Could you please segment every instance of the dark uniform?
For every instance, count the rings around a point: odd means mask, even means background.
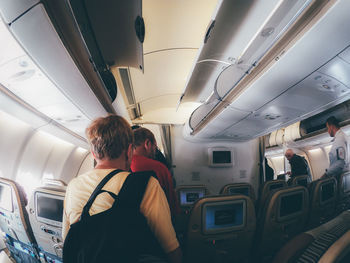
[[[301,175],[308,175],[307,181],[310,182],[312,181],[311,175],[309,171],[309,167],[307,162],[305,158],[301,156],[294,154],[292,158],[289,161],[291,168],[291,177],[293,177]]]

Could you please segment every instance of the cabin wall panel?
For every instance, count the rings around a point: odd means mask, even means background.
[[[258,172],[259,174],[258,162],[259,158],[258,153],[258,139],[255,139],[248,142],[238,143],[227,141],[192,142],[183,138],[183,126],[173,126],[172,133],[172,154],[174,169],[173,169],[175,178],[178,186],[183,185],[195,185],[202,184],[206,186],[212,194],[218,194],[220,190],[225,184],[232,183],[247,182],[253,185],[253,186],[257,192],[259,179]],[[232,147],[234,150],[234,164],[232,167],[220,168],[213,168],[208,166],[208,147]],[[191,179],[197,179],[199,174],[200,181]]]
[[[21,121],[15,119],[6,113],[0,112],[0,127],[1,131],[0,142],[0,176],[6,178],[13,179],[15,175],[16,165],[19,153],[23,151],[26,143],[26,140],[34,134],[34,130],[28,125]]]
[[[67,183],[78,174],[88,154],[87,150],[57,138],[53,136],[35,129],[29,125],[6,113],[0,111],[0,126],[1,130],[0,143],[0,176],[14,180],[21,184],[29,197],[33,189],[41,184],[42,178],[57,179],[63,180]]]

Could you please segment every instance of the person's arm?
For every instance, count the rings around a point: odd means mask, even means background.
[[[149,226],[152,232],[162,247],[164,252],[169,256],[169,260],[176,260],[171,262],[181,262],[182,255],[176,235],[172,224],[168,202],[164,192],[158,182],[155,178],[151,177],[145,192],[140,208],[141,213],[146,217]]]
[[[334,176],[340,174],[342,172],[345,165],[345,161],[344,160],[340,160],[338,159],[330,165],[330,166],[327,170],[325,174],[328,176]]]

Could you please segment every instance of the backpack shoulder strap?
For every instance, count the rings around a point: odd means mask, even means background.
[[[142,200],[149,180],[152,176],[156,178],[155,172],[151,171],[144,171],[138,172],[130,173],[127,177],[118,195],[118,203],[121,207],[125,207],[139,209]]]
[[[124,171],[120,169],[116,169],[103,178],[102,180],[97,186],[91,195],[87,202],[82,211],[81,218],[82,219],[89,216],[89,211],[93,203],[98,195],[102,192],[107,192],[102,190],[102,189],[107,182],[115,175],[121,172],[123,172]],[[115,198],[114,195],[113,197]]]

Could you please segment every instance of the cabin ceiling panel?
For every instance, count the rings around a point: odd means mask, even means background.
[[[185,85],[186,80],[191,68],[193,60],[196,56],[196,50],[173,50],[171,51],[166,51],[145,55],[144,60],[145,67],[144,74],[139,70],[130,68],[130,75],[136,102],[142,104],[146,101],[152,100],[154,104],[147,106],[147,110],[157,110],[157,105],[167,103],[167,107],[176,107],[178,100]],[[141,108],[141,112],[145,113],[144,109]],[[177,100],[173,99],[177,96]]]
[[[222,2],[222,4],[216,16],[214,28],[211,32],[210,37],[206,45],[204,45],[198,60],[209,59],[213,59],[220,60],[232,63],[232,58],[235,60],[241,55],[243,51],[254,36],[259,30],[279,2],[279,0],[263,1],[243,0],[233,1],[227,0]]]
[[[350,64],[350,47],[349,47],[340,54],[339,53],[339,57],[345,61]]]
[[[226,129],[245,118],[246,117],[250,114],[250,112],[246,112],[235,109],[229,106],[223,111],[223,113],[218,116],[204,128],[206,136],[213,137],[221,131]],[[203,133],[202,136],[203,138]]]
[[[274,65],[261,77],[256,81],[232,103],[235,108],[254,111],[260,108],[268,102],[275,98],[309,74],[338,54],[350,43],[350,34],[348,34],[348,30],[350,23],[348,12],[350,5],[350,1],[339,1],[330,9],[326,15],[315,24],[313,28],[304,35],[293,47],[286,51]]]
[[[143,3],[143,16],[145,23],[146,33],[143,47],[145,55],[146,53],[167,49],[181,48],[198,49],[203,41],[206,29],[217,4],[217,0],[175,0],[145,0]],[[147,71],[147,66],[144,67]]]

